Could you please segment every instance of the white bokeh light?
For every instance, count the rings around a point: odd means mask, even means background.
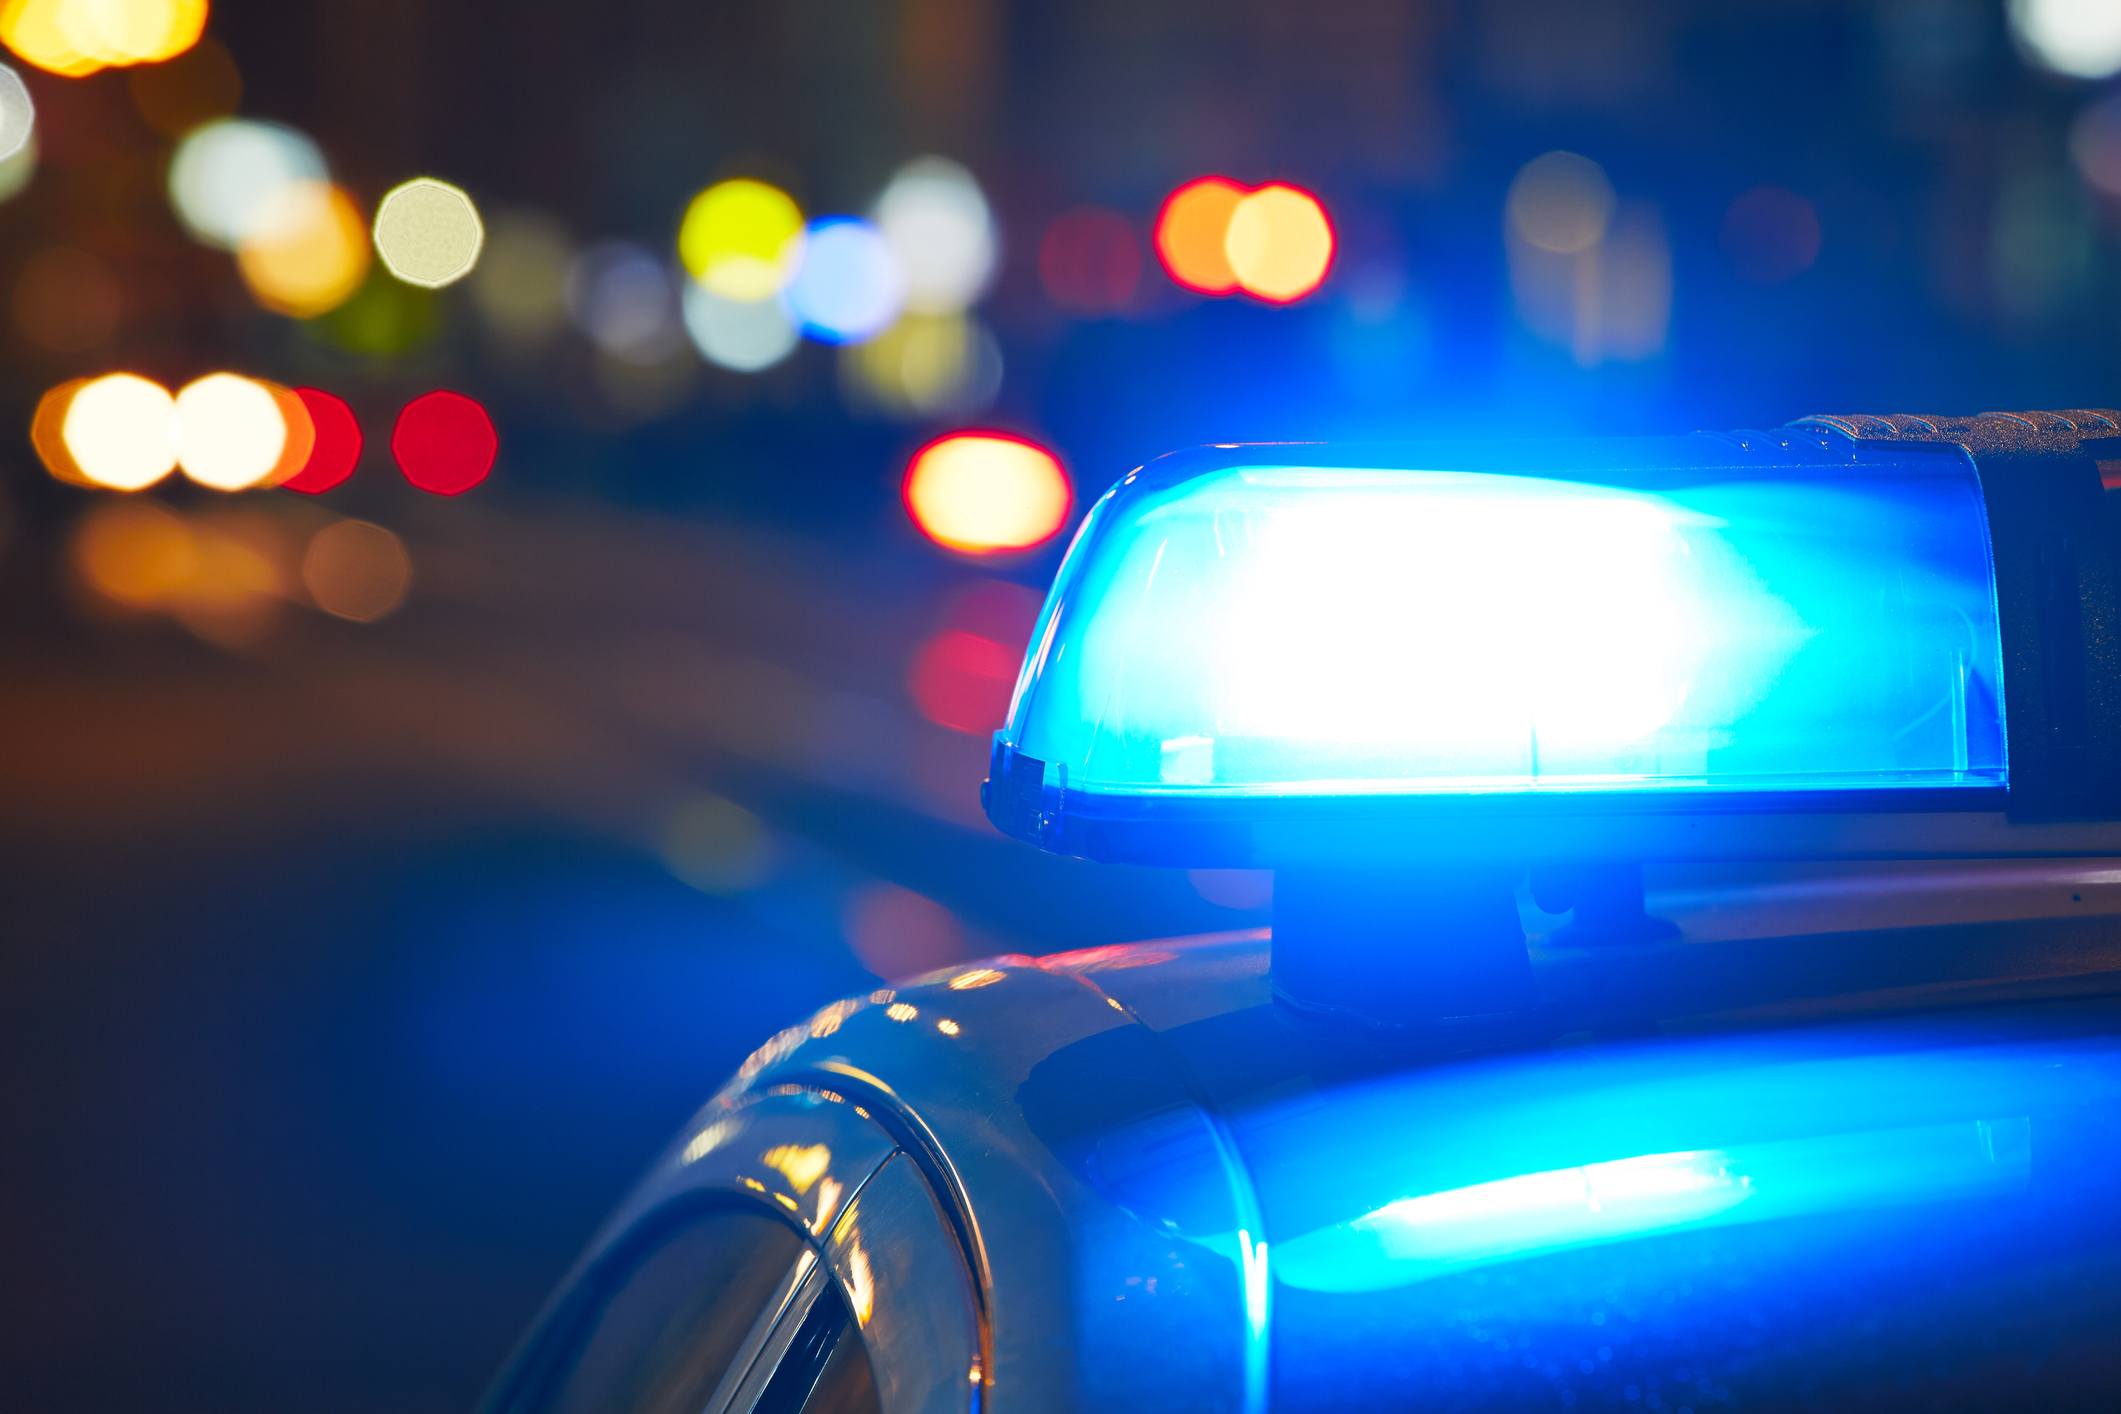
[[[2008,12],[2012,30],[2021,49],[2035,62],[2058,73],[2082,79],[2101,79],[2121,71],[2121,4],[2113,0],[2010,0]]]
[[[737,300],[723,297],[689,280],[684,291],[683,312],[686,330],[703,358],[718,366],[740,372],[756,372],[783,361],[799,343],[800,333],[777,299]]]
[[[284,414],[269,388],[251,379],[225,372],[200,377],[180,390],[175,399],[174,439],[178,466],[194,482],[221,491],[238,491],[263,483],[272,475],[287,445],[289,431]]]
[[[179,143],[170,166],[169,193],[181,222],[201,242],[232,249],[246,241],[275,236],[274,221],[288,218],[296,208],[283,198],[290,187],[324,182],[328,174],[322,153],[308,137],[283,125],[244,119],[222,119],[200,127]]]
[[[11,158],[29,143],[34,129],[36,113],[34,103],[19,73],[10,66],[0,63],[0,160]]]
[[[949,313],[963,310],[979,297],[992,277],[998,258],[998,240],[989,204],[973,175],[959,164],[941,157],[923,157],[910,162],[894,176],[876,203],[873,219],[904,274],[907,307],[918,312]]]

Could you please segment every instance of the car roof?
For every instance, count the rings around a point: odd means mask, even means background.
[[[789,1083],[833,1087],[873,1107],[955,1215],[985,1308],[990,1389],[1064,1403],[1236,1408],[1402,1397],[1410,1380],[1472,1398],[1612,1397],[1685,1368],[1679,1403],[1742,1387],[1775,1400],[1804,1397],[1793,1351],[1826,1351],[1858,1382],[1917,1352],[1943,1383],[1980,1381],[1951,1346],[1981,1322],[2038,1309],[2044,1340],[2081,1368],[2085,1333],[2112,1319],[2121,1285],[2070,1278],[2021,1309],[1996,1305],[2062,1259],[2039,1233],[2097,1228],[2121,1162],[2120,1018],[2121,941],[2109,915],[2116,875],[2086,865],[1914,875],[1923,916],[2034,914],[2013,919],[1846,932],[1831,925],[1877,904],[1869,895],[1811,900],[1817,931],[1694,942],[1536,952],[1550,1013],[1537,1039],[1434,1037],[1308,1015],[1275,1001],[1268,935],[1252,932],[972,963],[836,1004],[760,1048],[716,1105]],[[1840,1291],[1919,1306],[1945,1249],[1963,1277],[1961,1308],[1882,1335]],[[2121,1274],[2121,1233],[2108,1221],[2079,1254],[2101,1274]],[[1666,1309],[1651,1340],[1635,1326],[1680,1286],[1697,1291],[1700,1317]],[[1754,1273],[1744,1299],[1699,1285],[1730,1261]]]

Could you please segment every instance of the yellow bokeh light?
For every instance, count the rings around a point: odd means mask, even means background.
[[[162,62],[180,55],[197,43],[203,33],[208,11],[207,0],[62,0],[62,21],[72,42],[104,64],[114,66]]]
[[[61,433],[65,449],[84,478],[93,484],[110,489],[132,491],[154,485],[176,467],[174,400],[163,386],[131,373],[114,373],[90,380],[75,391],[63,416]]]
[[[982,410],[999,391],[1002,371],[1000,351],[991,335],[963,315],[908,314],[872,341],[842,349],[843,371],[850,392],[887,411],[914,416],[942,413],[967,414]]]
[[[265,484],[279,467],[290,436],[285,414],[270,387],[235,373],[209,374],[185,386],[174,399],[177,459],[187,478],[220,491],[238,491]]]
[[[406,283],[426,288],[440,288],[464,277],[475,267],[484,238],[484,229],[472,198],[460,188],[433,178],[421,177],[405,182],[386,195],[378,208],[373,229],[375,248],[389,272]]]
[[[665,821],[657,844],[664,863],[675,876],[704,892],[720,895],[741,892],[759,886],[770,872],[773,852],[771,840],[763,824],[754,814],[717,795],[698,795],[676,805]]]
[[[1225,254],[1240,287],[1257,298],[1274,303],[1287,303],[1310,293],[1320,285],[1331,264],[1335,243],[1332,228],[1319,201],[1309,193],[1285,184],[1271,184],[1245,194],[1234,207],[1225,235]]]
[[[719,182],[698,194],[689,204],[681,222],[678,240],[679,261],[694,280],[713,293],[737,301],[757,301],[771,297],[787,283],[800,257],[804,226],[803,214],[794,199],[778,188],[755,179],[741,178]]]
[[[524,212],[502,212],[493,221],[468,289],[475,305],[503,338],[502,346],[510,350],[549,339],[563,328],[567,319],[567,276],[573,248],[564,230],[549,218]]]
[[[298,318],[313,318],[340,307],[358,290],[372,263],[367,228],[351,196],[338,186],[322,183],[297,183],[274,195],[272,212],[260,225],[261,233],[240,241],[237,250],[238,268],[255,299],[265,308]]]
[[[148,498],[104,504],[84,517],[71,542],[74,569],[84,583],[109,600],[135,609],[163,606],[183,591],[199,570],[199,547],[191,528],[181,517]]]
[[[84,77],[106,67],[106,63],[87,50],[75,37],[76,31],[85,28],[75,0],[8,0],[0,10],[0,41],[28,64],[65,77]]]
[[[28,63],[67,77],[82,77],[106,67],[162,62],[178,56],[196,45],[203,34],[209,6],[206,0],[10,0],[0,11],[0,39]]]
[[[300,577],[316,605],[328,614],[357,622],[372,622],[387,616],[401,605],[411,585],[411,560],[400,538],[385,528],[366,521],[346,519],[324,527],[311,538],[302,560]]]

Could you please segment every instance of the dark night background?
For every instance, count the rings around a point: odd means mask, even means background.
[[[261,311],[227,253],[194,243],[172,213],[164,176],[177,137],[134,70],[67,79],[20,65],[38,109],[35,174],[1,208],[0,557],[0,1405],[36,1410],[444,1410],[466,1407],[629,1178],[770,1029],[886,976],[992,951],[1037,951],[1263,921],[1264,880],[1074,866],[1000,839],[979,820],[976,790],[1012,672],[977,655],[1019,649],[1061,543],[998,559],[955,556],[922,538],[899,500],[908,456],[951,429],[999,427],[1052,447],[1085,503],[1144,457],[1201,441],[1365,438],[1501,427],[1574,434],[1771,425],[1808,412],[2096,407],[2121,402],[2121,98],[2115,6],[1981,0],[1516,0],[1423,4],[1365,0],[869,0],[512,0],[215,0],[201,51],[171,64],[198,111],[281,121],[312,136],[362,208],[421,172],[461,184],[487,220],[487,264],[461,285],[423,294],[374,271],[345,310],[304,321]],[[990,366],[921,409],[880,407],[843,352],[812,342],[758,374],[711,367],[686,344],[616,353],[569,326],[526,339],[487,315],[493,298],[560,299],[492,263],[503,230],[540,220],[576,250],[629,241],[667,266],[688,198],[730,175],[775,181],[812,213],[863,211],[903,163],[928,153],[963,163],[987,194],[1001,246],[995,278],[972,309]],[[39,396],[62,380],[125,368],[177,385],[219,366],[340,393],[369,436],[355,477],[326,496],[220,495],[172,479],[132,499],[57,483],[26,437]],[[1159,268],[1148,233],[1167,193],[1206,172],[1315,191],[1339,232],[1323,287],[1287,307],[1185,292]],[[437,385],[479,398],[502,440],[492,478],[448,500],[407,485],[384,445],[396,408]],[[320,613],[294,568],[306,536],[346,515],[394,532],[413,566],[403,606],[372,623]],[[153,606],[100,592],[88,549],[98,515],[161,505],[215,571]],[[1592,246],[1556,255],[1513,224],[1527,164],[1559,149],[1610,185]]]

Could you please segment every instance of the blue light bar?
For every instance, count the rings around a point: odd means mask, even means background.
[[[1299,447],[1228,448],[1153,464],[1128,476],[1093,508],[1056,579],[998,745],[988,807],[1003,828],[1052,830],[1057,812],[1179,820],[1194,804],[1229,822],[1278,802],[1651,798],[1750,808],[1890,798],[1894,810],[1938,792],[1999,791],[2007,784],[1997,592],[1982,494],[1972,463],[1954,448],[1741,451],[1735,440],[1703,437],[1440,460],[1385,460]]]

